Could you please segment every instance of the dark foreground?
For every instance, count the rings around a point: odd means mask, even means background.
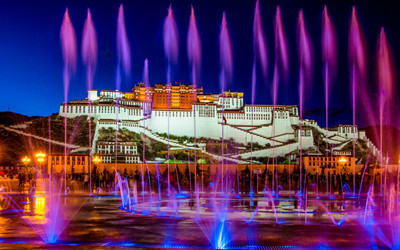
[[[195,212],[190,199],[180,201],[180,214],[171,212],[170,204],[162,204],[161,212],[157,213],[154,207],[151,211],[145,206],[138,208],[139,212],[135,213],[127,212],[120,209],[120,196],[105,195],[92,197],[83,194],[60,198],[60,202],[66,204],[75,204],[68,209],[67,218],[72,218],[55,244],[44,244],[42,240],[34,230],[38,225],[30,226],[23,218],[31,216],[40,219],[30,220],[31,224],[40,224],[43,220],[43,205],[39,198],[12,196],[25,209],[30,206],[34,206],[35,213],[28,215],[14,209],[3,209],[0,214],[0,249],[96,249],[133,247],[142,248],[211,248],[213,235],[216,229],[214,220],[210,219],[213,214],[206,200],[202,201],[200,220],[193,220]],[[261,198],[255,200],[256,205],[250,203],[248,199],[241,198],[229,212],[230,219],[226,223],[224,232],[229,232],[229,243],[224,248],[245,247],[256,249],[303,248],[368,248],[384,245],[370,233],[367,228],[362,226],[359,218],[363,209],[354,206],[354,200],[324,200],[320,201],[332,212],[331,217],[322,209],[311,204],[316,204],[317,200],[310,199],[308,208],[307,221],[305,219],[305,214],[295,207],[294,199],[280,198],[280,202],[276,204],[278,224],[275,220],[275,214]],[[332,217],[337,223],[342,217],[347,219],[340,225],[332,223]],[[240,214],[236,211],[238,207],[242,208]],[[249,223],[251,216],[255,215],[253,221]]]

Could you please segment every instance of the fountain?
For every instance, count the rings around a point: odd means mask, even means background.
[[[64,63],[63,77],[64,91],[64,110],[65,114],[64,123],[64,141],[65,145],[67,144],[67,116],[66,114],[67,110],[67,106],[69,83],[72,75],[76,69],[77,53],[77,49],[75,31],[70,19],[69,14],[67,9],[64,15],[63,23],[62,23],[60,35],[62,51],[63,55]],[[64,157],[65,161],[64,165],[67,166],[67,147],[65,146],[64,149]],[[66,169],[64,169],[64,177],[65,183],[64,188],[66,194]]]
[[[335,74],[337,63],[337,43],[334,28],[331,20],[326,5],[323,10],[322,27],[322,36],[321,41],[322,53],[323,69],[323,73],[325,93],[325,110],[326,132],[326,138],[329,138],[328,131],[329,125],[328,121],[329,111],[329,96],[331,87]],[[326,139],[326,150],[329,146],[329,142]],[[354,167],[354,179],[355,177],[355,165]],[[326,151],[326,155],[328,158],[328,151]],[[355,178],[354,180],[354,188],[355,186]]]
[[[172,69],[172,65],[177,63],[179,48],[178,50],[179,43],[179,39],[177,27],[173,12],[171,4],[168,10],[168,14],[164,21],[163,31],[164,49],[165,56],[167,60],[167,73],[166,71],[167,79],[167,86],[171,89],[172,82],[171,81]],[[167,155],[168,173],[168,194],[170,194],[170,151],[170,120],[169,122],[170,116],[170,112],[166,112],[168,113],[168,133],[167,131],[168,137],[168,151]],[[170,110],[171,106],[170,96],[170,92],[168,92],[167,102],[168,104],[167,110]]]
[[[97,61],[97,37],[90,10],[88,9],[87,13],[87,17],[84,26],[83,30],[82,43],[82,59],[87,69],[86,74],[87,90],[92,90]],[[92,140],[91,136],[92,132],[91,115],[91,103],[92,99],[88,98],[89,106],[89,150],[90,154],[92,154]],[[92,194],[92,164],[91,166],[92,161],[90,156],[89,163],[89,178],[90,194]]]
[[[305,26],[305,22],[303,12],[301,9],[298,16],[297,31],[298,48],[299,68],[299,119],[302,120],[303,119],[304,99],[305,94],[310,87],[312,80],[313,54],[311,41]],[[299,122],[300,128],[298,138],[299,136],[299,142],[300,160],[299,164],[300,172],[300,194],[303,194],[303,189],[302,182],[304,182],[302,176],[303,172],[302,155],[302,135],[302,122]]]
[[[323,169],[319,155],[314,169],[304,169],[303,151],[310,155],[311,148],[302,147],[306,129],[314,128],[319,134],[317,151],[320,152],[320,138],[326,142],[324,155],[332,157],[339,147],[329,143],[329,100],[337,72],[338,46],[332,20],[325,5],[322,14],[321,42],[325,108],[325,130],[315,126],[303,117],[308,96],[312,84],[314,63],[312,42],[306,26],[303,10],[299,11],[297,22],[297,39],[299,111],[298,124],[294,129],[297,134],[296,148],[287,153],[289,164],[278,164],[279,148],[289,144],[276,137],[276,120],[279,116],[278,93],[289,80],[289,47],[284,30],[280,6],[277,7],[274,22],[274,59],[271,89],[273,102],[271,124],[257,125],[255,98],[257,87],[258,68],[265,83],[268,79],[268,51],[262,23],[260,3],[256,1],[252,30],[251,100],[249,125],[233,127],[228,121],[226,103],[228,86],[233,83],[233,51],[232,40],[228,29],[227,14],[223,12],[218,38],[220,103],[216,113],[221,130],[220,151],[214,154],[201,148],[198,142],[198,105],[196,91],[201,79],[201,39],[192,5],[187,36],[187,53],[193,93],[193,145],[188,138],[182,145],[188,152],[187,165],[178,164],[174,156],[170,158],[170,146],[179,144],[170,133],[171,94],[174,75],[178,61],[179,39],[177,26],[171,4],[163,25],[163,41],[166,64],[168,106],[165,112],[168,117],[167,132],[166,163],[152,162],[145,157],[147,141],[159,139],[146,125],[153,114],[151,109],[142,107],[143,116],[135,123],[143,134],[139,136],[143,143],[141,162],[131,166],[136,168],[138,178],[119,171],[118,150],[115,150],[114,173],[115,189],[97,186],[92,195],[92,139],[89,135],[89,155],[90,191],[77,193],[80,188],[77,179],[67,186],[67,156],[78,126],[71,133],[69,141],[67,135],[67,104],[69,83],[76,67],[77,47],[74,28],[66,10],[60,34],[64,64],[64,170],[60,175],[49,170],[49,178],[39,178],[37,186],[26,191],[22,186],[20,194],[11,193],[12,184],[1,183],[0,218],[16,214],[27,222],[46,244],[79,244],[89,247],[115,246],[120,247],[168,248],[245,249],[268,249],[275,246],[292,247],[368,247],[375,246],[400,249],[399,167],[389,165],[390,155],[384,156],[383,147],[385,138],[383,128],[385,115],[391,117],[395,112],[393,103],[395,86],[392,53],[383,27],[379,35],[376,60],[379,110],[366,115],[373,119],[379,116],[379,153],[369,150],[367,159],[361,168],[359,181],[356,176],[356,165],[351,165],[352,175],[343,173],[344,165],[338,166],[339,173],[333,174],[332,168]],[[358,143],[355,130],[358,92],[368,111],[372,111],[373,101],[367,97],[367,70],[366,47],[356,12],[353,7],[349,30],[348,53],[353,122],[352,153],[355,157]],[[121,83],[130,77],[131,67],[130,49],[125,26],[124,9],[120,4],[117,21],[117,60],[115,81],[116,91],[115,147],[119,146],[118,130],[125,117],[119,112]],[[97,61],[97,36],[89,8],[83,30],[81,53],[86,72],[87,89],[92,90]],[[251,131],[271,125],[272,152],[265,166],[257,163],[255,157],[254,138],[264,136]],[[249,132],[250,144],[250,160],[236,157],[241,153],[237,142],[229,138],[232,128]],[[217,162],[198,167],[199,152],[216,158]],[[144,88],[150,88],[148,58],[144,60],[143,77]],[[88,97],[89,115],[89,134],[91,135],[91,101]],[[378,155],[379,165],[371,165],[372,155]],[[291,155],[298,152],[299,157],[293,165]],[[82,232],[80,222],[88,227],[89,233]],[[15,240],[5,239],[7,244],[22,244]],[[193,165],[189,154],[191,150],[195,153]],[[79,219],[73,219],[82,206]],[[263,186],[264,192],[259,192],[259,182]],[[235,145],[235,151],[230,150],[231,143]],[[94,175],[101,171],[95,167]],[[339,164],[347,164],[344,158]],[[285,174],[288,166],[289,179]],[[38,244],[36,240],[27,244]],[[353,235],[350,239],[343,235]],[[49,143],[49,155],[52,149]],[[320,196],[326,190],[326,196]]]
[[[233,63],[232,44],[227,24],[226,18],[226,14],[224,11],[221,24],[219,36],[219,49],[220,69],[220,73],[219,77],[220,87],[222,95],[221,115],[221,125],[222,131],[221,138],[221,176],[220,174],[221,191],[224,195],[224,172],[226,172],[224,165],[224,123],[226,123],[226,120],[224,116],[225,105],[224,98],[228,83],[232,82],[233,72]],[[228,189],[226,189],[225,192],[228,193]],[[225,181],[228,182],[227,178]]]
[[[385,32],[382,26],[378,42],[377,57],[377,79],[379,86],[378,101],[379,99],[379,119],[380,129],[379,133],[380,143],[380,164],[382,173],[380,174],[381,179],[380,194],[383,195],[383,167],[384,163],[383,140],[383,134],[384,116],[386,115],[390,118],[392,107],[393,93],[394,76],[393,72],[391,54],[389,45],[387,41]]]
[[[253,51],[254,55],[253,55],[252,78],[252,97],[251,95],[252,113],[251,124],[253,127],[254,119],[254,107],[255,101],[256,79],[256,64],[258,60],[262,69],[262,73],[264,80],[267,79],[268,67],[267,52],[266,39],[263,30],[261,16],[260,12],[259,1],[257,1],[255,8],[253,24]],[[250,159],[251,163],[250,174],[250,194],[254,195],[252,179],[253,171],[253,160],[251,155]],[[253,135],[251,135],[251,152],[253,148]]]

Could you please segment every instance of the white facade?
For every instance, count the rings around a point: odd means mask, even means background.
[[[135,142],[122,142],[114,143],[116,142],[97,141],[96,143],[97,153],[100,157],[103,163],[115,163],[115,156],[117,155],[119,162],[124,163],[141,163],[139,154],[138,156],[137,146]]]
[[[329,135],[324,139],[333,144],[339,144],[349,140],[353,140],[353,132],[357,138],[367,139],[364,130],[360,135],[356,126],[348,125],[341,125],[334,129],[327,130],[320,127],[315,121],[304,119],[301,124],[304,129],[301,138],[301,143],[298,135],[300,126],[297,105],[278,105],[274,107],[270,105],[243,105],[243,96],[233,95],[218,99],[219,104],[214,102],[206,103],[198,103],[190,109],[151,109],[152,103],[132,100],[124,98],[124,93],[115,91],[101,91],[99,98],[91,91],[88,96],[92,100],[90,114],[97,122],[97,127],[114,127],[118,124],[139,133],[145,129],[150,133],[165,133],[177,136],[202,137],[216,139],[225,138],[223,139],[233,138],[236,142],[245,144],[256,142],[266,147],[264,154],[269,154],[269,147],[275,148],[274,153],[285,155],[295,150],[309,148],[315,145],[310,127],[315,129],[324,135]],[[87,99],[80,101],[73,101],[67,104],[66,114],[64,109],[64,105],[60,105],[60,115],[71,118],[83,115],[89,115],[89,103]],[[224,100],[225,110],[220,104]],[[241,158],[246,158],[248,154],[242,154]],[[263,150],[256,153],[261,156]]]

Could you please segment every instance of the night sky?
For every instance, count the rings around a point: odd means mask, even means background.
[[[123,81],[121,91],[129,91],[138,82],[142,80],[143,60],[149,58],[150,85],[166,81],[166,61],[164,56],[162,31],[163,23],[170,1],[84,1],[36,0],[38,1],[2,0],[0,11],[0,111],[11,111],[27,115],[47,116],[58,111],[59,105],[63,102],[62,59],[60,44],[60,27],[65,10],[67,6],[77,35],[78,52],[80,52],[83,25],[88,7],[90,8],[97,31],[99,51],[97,69],[93,88],[115,90],[116,46],[116,21],[119,4],[124,3],[126,26],[131,49],[132,67],[131,78]],[[299,9],[303,9],[308,30],[314,46],[314,76],[312,92],[306,94],[305,109],[310,118],[316,119],[324,127],[324,101],[321,62],[321,14],[325,3],[334,22],[339,43],[338,74],[331,92],[331,125],[342,123],[351,123],[351,117],[347,55],[348,29],[352,5],[356,6],[361,23],[368,41],[370,84],[374,84],[374,56],[380,27],[384,26],[389,42],[393,46],[394,58],[400,58],[400,9],[395,1],[295,1],[272,1],[260,0],[260,5],[264,29],[268,43],[269,79],[272,79],[273,53],[273,21],[277,4],[281,6],[283,20],[290,51],[290,75],[288,84],[280,88],[278,104],[298,104],[298,64],[296,46],[296,21]],[[186,40],[191,3],[194,7],[199,31],[202,41],[202,59],[201,85],[207,93],[219,92],[219,81],[218,34],[223,11],[226,11],[229,30],[232,38],[234,54],[234,73],[233,82],[227,87],[233,91],[245,91],[245,102],[251,104],[251,70],[253,58],[252,39],[252,25],[255,1],[239,0],[216,1],[202,0],[200,1],[171,1],[180,34],[180,47],[179,62],[173,72],[173,81],[191,83],[186,50]],[[77,72],[71,80],[68,100],[82,99],[86,97],[85,69],[79,53]],[[265,82],[258,76],[256,104],[271,104],[271,81]],[[361,126],[369,125],[367,121],[358,121]],[[400,97],[398,86],[396,97]]]

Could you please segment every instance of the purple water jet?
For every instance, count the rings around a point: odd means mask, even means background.
[[[222,129],[221,152],[222,164],[221,169],[221,187],[223,191],[223,185],[224,163],[224,126],[223,122],[224,118],[224,111],[225,107],[224,100],[225,91],[227,86],[231,81],[233,76],[233,63],[232,44],[227,24],[225,11],[223,13],[222,22],[221,24],[219,38],[219,44],[220,66],[220,87],[222,94],[222,105],[221,103],[222,119],[221,125]]]
[[[222,20],[219,37],[219,45],[220,67],[220,90],[225,91],[227,87],[227,84],[231,82],[233,75],[233,57],[231,37],[230,36],[226,19],[226,15],[224,11],[223,14]]]
[[[172,64],[176,64],[178,60],[179,44],[179,38],[178,31],[171,4],[168,9],[168,14],[164,21],[163,32],[164,50],[165,56],[167,60],[167,87],[171,89],[171,76],[172,72],[171,70]],[[167,157],[168,179],[168,196],[170,193],[170,163],[169,159],[170,151],[170,112],[166,112],[168,113],[168,127],[167,131],[168,137],[168,153]],[[168,90],[167,99],[168,111],[170,108],[170,91]]]
[[[143,78],[143,82],[147,88],[149,85],[149,74],[148,63],[148,59],[146,58],[144,62]]]
[[[257,0],[255,7],[253,25],[253,54],[254,52],[253,69],[257,61],[261,64],[260,65],[264,79],[266,81],[268,74],[268,53],[265,35],[263,29],[259,1]],[[254,104],[256,82],[255,78],[252,83],[252,104]]]
[[[126,77],[130,77],[131,61],[130,52],[130,48],[127,35],[125,26],[124,9],[122,3],[119,8],[118,16],[117,21],[117,57],[117,62],[116,89],[120,91],[121,79],[121,67]]]
[[[122,74],[121,72],[122,70],[126,78],[130,76],[131,61],[129,44],[126,31],[123,5],[121,4],[119,8],[117,20],[117,31],[116,35],[117,55],[116,80],[116,119],[115,126],[116,124],[115,131],[115,148],[119,147],[118,146],[118,132],[119,128],[118,124],[119,96],[120,98],[119,92],[121,88]],[[117,168],[118,150],[115,150],[115,171]]]
[[[200,77],[201,63],[201,41],[199,33],[197,27],[196,19],[195,16],[193,6],[191,6],[191,12],[188,31],[187,40],[187,49],[189,64],[191,65],[192,69],[192,84],[195,85],[198,83]]]
[[[193,109],[194,131],[194,148],[197,145],[196,140],[196,92],[197,84],[199,83],[201,66],[201,41],[197,26],[196,20],[194,12],[193,6],[191,6],[191,12],[188,31],[187,40],[187,49],[189,64],[192,69],[192,75],[193,97]],[[197,182],[197,164],[196,150],[194,150],[195,181],[196,201],[196,208],[199,204],[199,196],[198,191],[199,193]]]
[[[66,180],[67,150],[67,146],[66,148],[67,140],[67,104],[69,84],[72,74],[76,71],[77,55],[77,51],[76,38],[75,31],[69,16],[68,9],[66,9],[61,27],[60,36],[62,52],[64,63],[63,75],[64,93],[64,144],[65,142],[64,151],[64,175],[65,183],[64,188],[66,193]]]
[[[257,1],[255,7],[253,25],[253,57],[252,80],[252,104],[254,106],[255,99],[256,81],[257,83],[256,76],[256,66],[257,62],[259,62],[262,72],[265,81],[267,79],[268,69],[267,47],[265,35],[263,29],[261,16],[259,4],[259,1]],[[252,170],[252,154],[250,158],[251,164],[250,191],[251,196],[253,194],[252,175],[253,171]],[[253,135],[251,135],[251,152],[253,147]],[[252,106],[252,117],[251,121],[253,125],[253,111],[254,107]]]
[[[381,29],[377,47],[377,77],[379,93],[379,116],[380,130],[379,134],[380,142],[380,159],[381,171],[383,168],[383,134],[384,114],[390,119],[392,112],[390,111],[392,107],[390,104],[393,99],[394,80],[394,76],[392,64],[393,64],[391,56],[391,50],[390,46],[387,41],[385,32],[383,26]],[[382,196],[382,186],[383,170],[380,177],[381,175],[381,183],[380,192]]]
[[[286,83],[289,72],[289,57],[287,41],[284,31],[280,8],[281,7],[277,6],[276,14],[274,24],[274,42],[275,42],[274,46],[275,52],[274,67],[272,85],[273,113],[275,113],[275,107],[277,102],[278,92],[278,85],[282,78]],[[275,136],[275,123],[273,123],[273,136]],[[275,158],[275,149],[273,149],[273,158]],[[277,186],[278,188],[278,180],[276,178]],[[274,185],[272,185],[272,190],[274,190]],[[275,145],[275,141],[273,141],[273,146]],[[275,172],[273,169],[273,175]],[[273,184],[275,179],[273,178]],[[275,165],[273,160],[274,167]]]
[[[306,87],[310,86],[312,81],[313,67],[313,53],[311,41],[308,33],[306,29],[304,17],[302,9],[299,13],[297,25],[298,56],[299,62],[299,99],[299,122],[300,126],[299,137],[300,163],[300,193],[302,189],[302,122],[303,114],[304,98],[304,94],[306,91]]]
[[[358,19],[355,7],[353,6],[352,10],[352,14],[350,23],[348,47],[349,47],[348,53],[350,72],[351,86],[352,108],[353,128],[356,124],[356,114],[357,92],[358,86],[363,84],[366,79],[366,58],[365,41]],[[365,104],[368,108],[369,106],[368,97],[365,93],[365,85],[361,90],[361,95],[366,97]],[[355,132],[353,134],[353,155],[355,155],[355,145],[356,141]],[[353,178],[353,189],[355,193],[355,181]],[[354,168],[353,173],[354,175],[355,170]]]
[[[323,73],[325,92],[325,100],[326,122],[326,128],[328,128],[328,116],[329,100],[329,96],[330,86],[335,75],[337,64],[337,42],[335,33],[333,25],[326,6],[325,6],[323,11],[322,18],[322,37],[321,41],[322,53],[323,69]]]
[[[349,39],[348,44],[349,48],[348,55],[349,64],[351,75],[351,90],[352,96],[353,118],[353,125],[355,125],[356,112],[357,96],[360,96],[363,102],[363,106],[367,109],[366,115],[368,120],[371,121],[375,120],[374,112],[375,108],[373,110],[370,98],[367,92],[369,88],[367,85],[367,54],[366,50],[367,46],[363,31],[359,21],[355,7],[353,5],[351,20],[349,30]]]
[[[167,84],[171,84],[171,64],[176,64],[178,60],[179,44],[179,40],[178,29],[176,23],[171,5],[170,5],[168,9],[168,14],[164,21],[163,32],[164,47],[164,51],[166,58],[168,62],[167,75]]]
[[[75,30],[73,26],[67,9],[66,9],[62,23],[61,27],[60,36],[62,52],[64,64],[63,76],[64,90],[64,99],[67,100],[68,94],[69,84],[72,74],[74,74],[76,69],[77,57],[77,45],[76,39]]]
[[[98,49],[97,42],[97,36],[91,13],[89,8],[87,11],[87,17],[85,21],[83,29],[82,44],[82,58],[83,62],[86,67],[86,77],[87,89],[91,91],[93,84],[94,74],[96,69],[97,59],[97,53]]]
[[[86,67],[86,79],[87,89],[91,90],[93,86],[94,73],[95,73],[97,61],[97,52],[98,48],[97,43],[97,36],[91,13],[89,8],[87,11],[87,17],[84,24],[82,39],[82,58],[83,62]],[[91,132],[91,100],[92,99],[88,98],[89,104],[89,152],[92,153]],[[92,190],[91,179],[92,176],[91,171],[91,164],[92,162],[90,158],[89,162],[90,176],[89,174],[90,180],[90,194],[92,194]]]
[[[285,34],[281,15],[281,11],[279,6],[277,6],[274,24],[274,37],[275,59],[274,63],[273,82],[273,104],[275,107],[277,100],[278,91],[278,87],[281,77],[286,83],[289,73],[289,55],[287,41]]]
[[[289,73],[289,51],[288,47],[287,40],[284,30],[283,23],[281,15],[281,11],[279,6],[277,6],[275,18],[274,23],[275,55],[275,66],[280,74],[280,76],[279,77],[283,79],[283,82],[287,82]]]
[[[303,83],[299,85],[304,91],[306,87],[310,87],[311,82],[313,73],[313,50],[311,41],[310,37],[306,28],[303,12],[304,11],[300,10],[298,18],[297,34],[298,44],[298,50],[299,64],[302,69],[303,73],[302,72]]]
[[[329,98],[330,86],[334,78],[336,70],[337,64],[337,44],[336,37],[333,24],[330,17],[326,5],[324,8],[322,15],[322,26],[321,45],[322,51],[323,73],[323,77],[325,93],[325,111],[326,133],[326,148],[328,148],[328,131],[329,123],[328,125],[329,107]],[[326,157],[328,157],[328,150],[326,153]],[[354,168],[355,171],[355,165]],[[355,187],[355,181],[354,184]]]
[[[393,99],[394,81],[394,77],[393,60],[391,54],[391,50],[390,46],[387,41],[385,32],[382,26],[378,42],[377,61],[377,78],[379,86],[380,120],[381,124],[382,124],[385,105],[389,104]],[[386,107],[390,109],[389,105]]]
[[[144,191],[144,176],[143,165],[145,163],[148,171],[148,168],[145,156],[146,143],[145,127],[146,129],[146,119],[143,119],[143,131],[142,136],[143,146],[142,151],[143,149],[142,158],[143,164],[142,164],[141,165],[141,176],[142,182],[141,180],[142,190],[142,194]],[[143,82],[147,92],[147,88],[149,87],[149,76],[148,63],[148,59],[146,58],[144,62],[143,77]],[[149,111],[145,109],[144,110],[144,115],[147,115]],[[145,97],[145,101],[147,98],[148,97]]]

